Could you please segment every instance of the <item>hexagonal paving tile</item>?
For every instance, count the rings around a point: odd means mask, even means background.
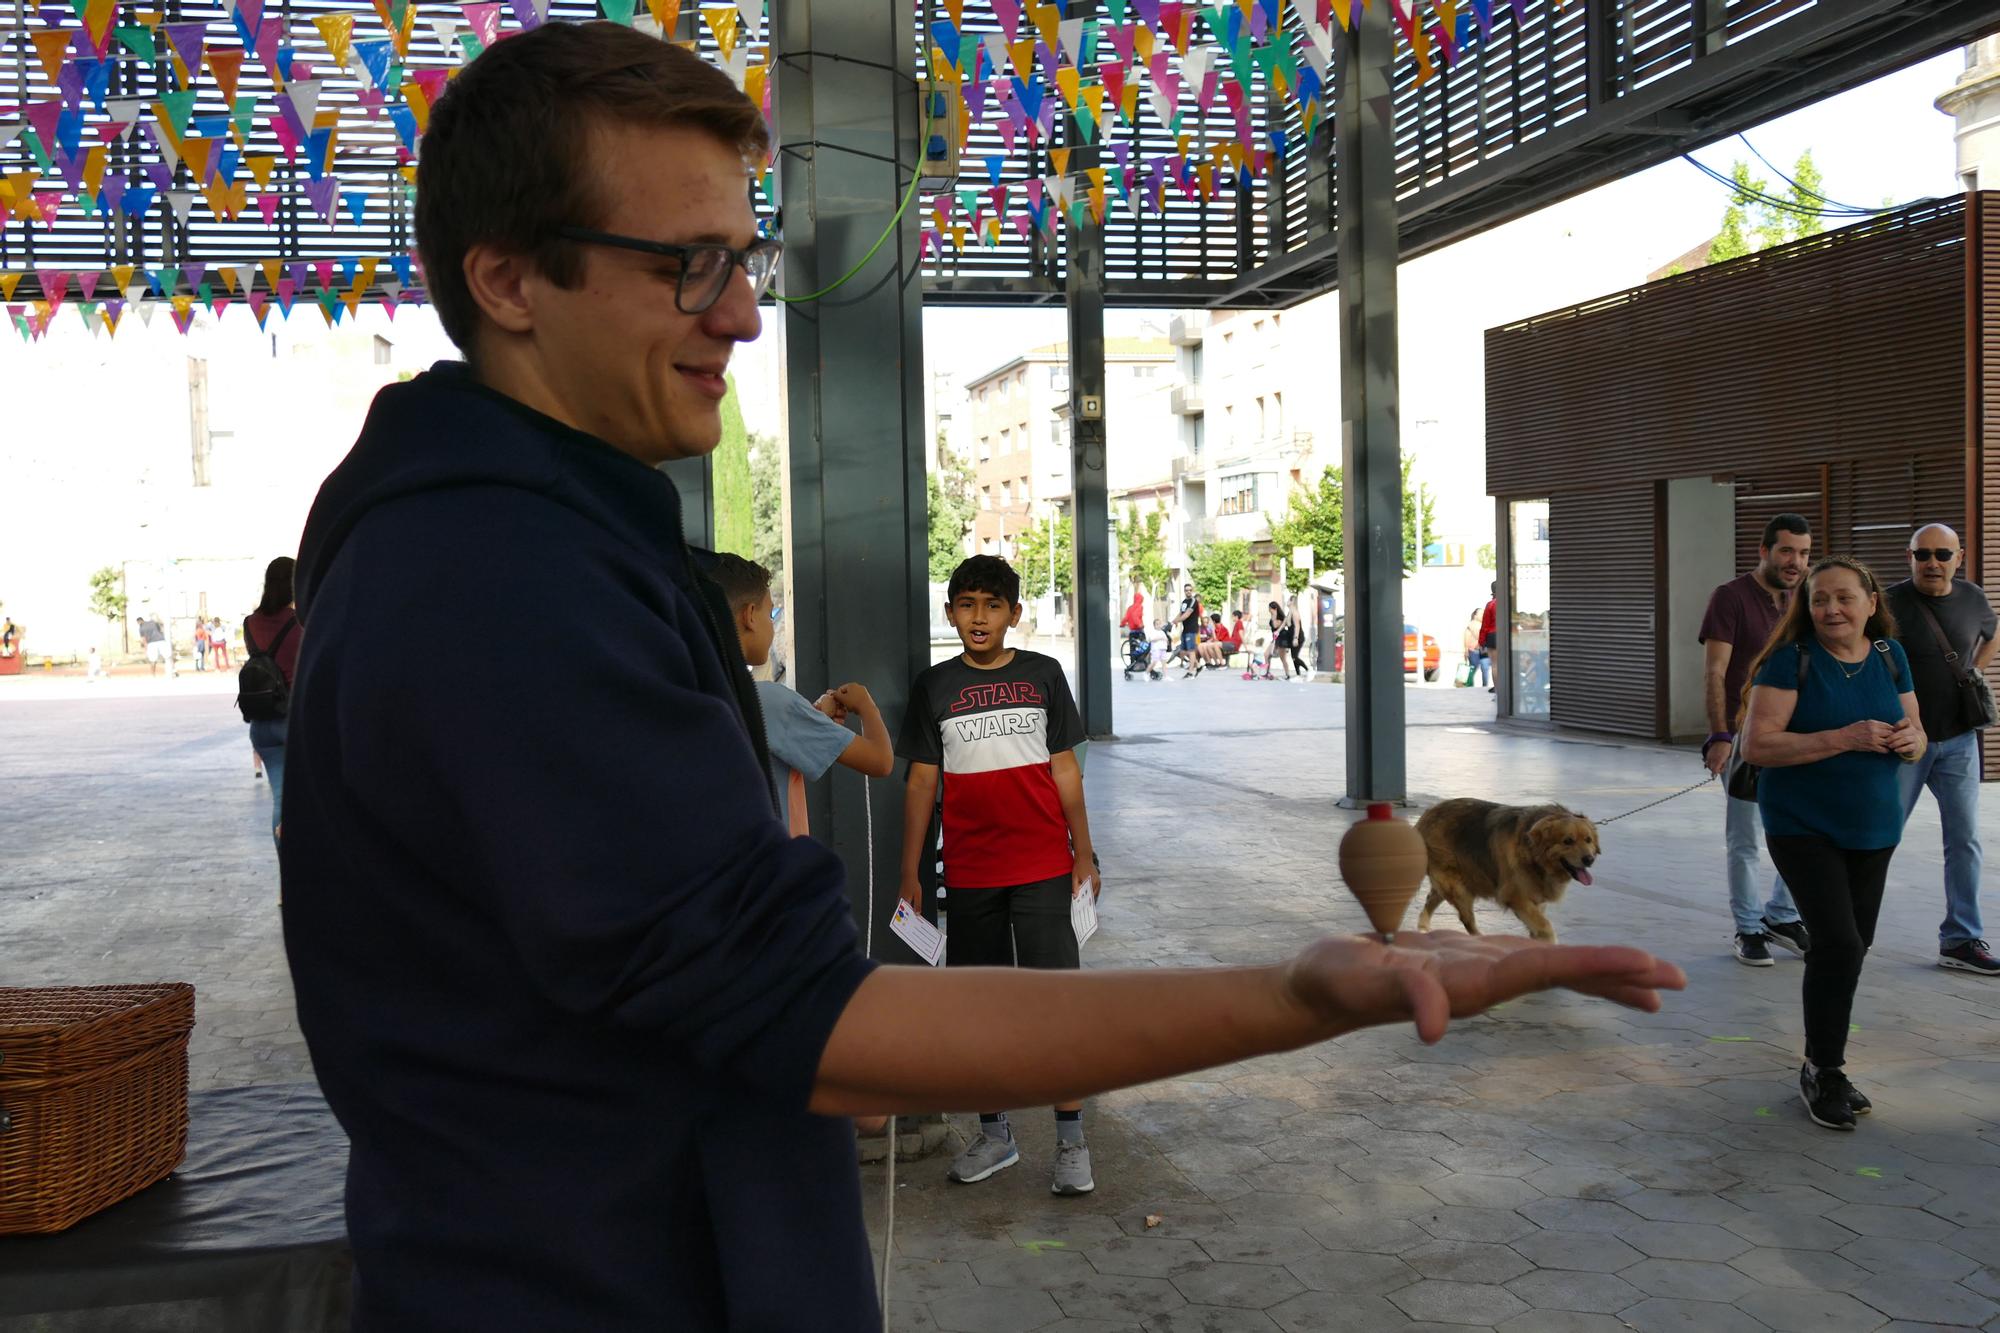
[[[1095,1274],[1048,1291],[1063,1314],[1070,1317],[1139,1321],[1182,1307],[1187,1301],[1172,1284],[1164,1279],[1105,1274]]]
[[[1273,1307],[1265,1312],[1285,1333],[1407,1333],[1410,1318],[1383,1297],[1310,1291]]]
[[[1444,1240],[1438,1240],[1404,1253],[1400,1259],[1424,1277],[1469,1282],[1504,1283],[1530,1270],[1534,1266],[1515,1250],[1500,1244]]]
[[[1036,1212],[1009,1224],[1008,1237],[1014,1244],[1025,1245],[1034,1242],[1059,1241],[1069,1249],[1081,1249],[1089,1242],[1116,1238],[1124,1233],[1114,1218],[1105,1215],[1066,1211]]]
[[[1015,1287],[975,1288],[929,1301],[929,1309],[937,1327],[950,1333],[1028,1333],[1061,1316],[1063,1311],[1047,1292]]]
[[[1283,1264],[1317,1254],[1324,1248],[1307,1233],[1299,1228],[1279,1226],[1261,1227],[1232,1226],[1199,1238],[1198,1242],[1211,1259],[1217,1262]]]
[[[1307,1290],[1305,1284],[1283,1268],[1274,1265],[1217,1263],[1178,1275],[1171,1280],[1191,1304],[1264,1309]]]
[[[1146,1333],[1277,1333],[1278,1327],[1262,1310],[1233,1309],[1217,1307],[1190,1306],[1151,1318],[1145,1326]],[[1057,1325],[1052,1330],[1067,1333],[1067,1325]]]
[[[1717,1302],[1733,1302],[1755,1287],[1752,1280],[1736,1269],[1717,1263],[1675,1259],[1649,1258],[1620,1271],[1619,1275],[1649,1295],[1678,1300]]]
[[[1228,1202],[1224,1206],[1235,1224],[1245,1226],[1293,1226],[1303,1228],[1313,1224],[1337,1221],[1344,1215],[1318,1194],[1255,1190],[1250,1193]]]
[[[896,1303],[892,1300],[887,1319],[888,1333],[938,1333],[939,1325],[926,1304]]]
[[[1534,1309],[1496,1326],[1496,1333],[1630,1333],[1630,1326],[1614,1316],[1573,1312]]]
[[[1546,1198],[1521,1206],[1517,1211],[1537,1226],[1555,1231],[1615,1232],[1637,1221],[1637,1215],[1614,1202],[1560,1198]]]
[[[1038,1249],[1016,1248],[1012,1254],[979,1259],[970,1264],[972,1271],[980,1284],[987,1287],[1023,1287],[1047,1289],[1096,1272],[1083,1253],[1064,1249]]]
[[[1423,1187],[1445,1205],[1511,1209],[1545,1196],[1533,1186],[1518,1177],[1461,1173],[1427,1181]]]
[[[1467,1174],[1521,1177],[1547,1167],[1542,1160],[1522,1148],[1507,1146],[1503,1147],[1459,1147],[1431,1154],[1435,1159],[1453,1171]]]
[[[1919,1208],[1897,1207],[1850,1203],[1842,1205],[1826,1215],[1828,1219],[1863,1236],[1886,1237],[1911,1240],[1939,1240],[1959,1229],[1952,1223]]]
[[[1645,1300],[1646,1294],[1614,1274],[1548,1270],[1540,1270],[1506,1282],[1507,1289],[1532,1306],[1542,1310],[1612,1314]]]
[[[1889,1321],[1881,1313],[1851,1296],[1841,1292],[1788,1290],[1776,1288],[1765,1288],[1747,1295],[1736,1303],[1739,1308],[1781,1333],[1870,1333]]]
[[[1536,1228],[1535,1223],[1524,1217],[1521,1211],[1493,1208],[1454,1207],[1445,1206],[1414,1217],[1416,1224],[1438,1239],[1502,1243],[1531,1234]],[[1540,1203],[1556,1202],[1544,1199]]]
[[[1620,1204],[1647,1220],[1725,1225],[1731,1220],[1745,1216],[1745,1209],[1708,1191],[1665,1190],[1648,1188],[1617,1200]]]
[[[1966,1229],[1947,1239],[1944,1243],[1949,1247],[1990,1267],[2000,1267],[2000,1228]]]
[[[1195,1239],[1235,1225],[1228,1213],[1218,1205],[1190,1202],[1165,1202],[1120,1213],[1114,1220],[1127,1236]],[[1158,1219],[1149,1226],[1148,1218]]]
[[[1211,1262],[1207,1254],[1192,1240],[1167,1237],[1123,1237],[1113,1240],[1093,1243],[1082,1252],[1097,1272],[1119,1275],[1167,1278]]]
[[[1410,1218],[1436,1207],[1436,1200],[1419,1186],[1397,1183],[1369,1183],[1356,1182],[1322,1190],[1327,1199],[1349,1215],[1391,1218]]]
[[[1722,1224],[1726,1229],[1758,1246],[1823,1250],[1835,1250],[1855,1239],[1854,1233],[1824,1218],[1800,1214],[1770,1213],[1744,1213]]]
[[[974,1287],[977,1283],[970,1266],[962,1262],[898,1257],[892,1265],[891,1282],[893,1291],[898,1299],[911,1302],[926,1302],[934,1298]]]
[[[1616,1169],[1599,1166],[1543,1166],[1523,1177],[1528,1183],[1545,1196],[1593,1200],[1615,1200],[1645,1188]],[[1829,1198],[1829,1207],[1835,1202]]]
[[[1431,1280],[1425,1280],[1390,1294],[1387,1299],[1414,1319],[1450,1324],[1488,1326],[1512,1318],[1529,1307],[1506,1288],[1497,1285]]]
[[[1889,1273],[1941,1281],[1956,1281],[1974,1270],[1978,1265],[1967,1256],[1931,1241],[1897,1239],[1878,1236],[1860,1237],[1840,1248],[1838,1254],[1875,1273]]]
[[[1865,1283],[1852,1294],[1890,1318],[1942,1324],[1978,1326],[2000,1315],[2000,1305],[1963,1287],[1930,1279],[1880,1273]]]
[[[1841,1205],[1841,1201],[1833,1196],[1810,1186],[1772,1181],[1745,1181],[1721,1191],[1721,1197],[1751,1212],[1822,1216]]]
[[[1607,1234],[1545,1231],[1514,1241],[1511,1247],[1536,1266],[1545,1269],[1596,1272],[1617,1272],[1643,1260],[1645,1256],[1613,1235]]]
[[[1340,1171],[1359,1182],[1419,1185],[1449,1176],[1451,1171],[1426,1155],[1384,1152],[1368,1154],[1339,1162]]]
[[[1287,1267],[1306,1287],[1313,1290],[1365,1294],[1383,1294],[1415,1282],[1420,1275],[1397,1256],[1364,1252],[1345,1251],[1324,1253],[1293,1262]]]
[[[1924,1209],[1961,1226],[1975,1227],[2000,1225],[2000,1199],[1993,1193],[1976,1193],[1948,1190],[1924,1205]]]
[[[1620,1312],[1617,1318],[1639,1333],[1766,1333],[1766,1326],[1737,1308],[1707,1302],[1667,1298],[1653,1298]]]
[[[1340,1218],[1333,1221],[1303,1224],[1308,1233],[1329,1251],[1356,1251],[1387,1254],[1396,1254],[1428,1242],[1433,1237],[1412,1222],[1402,1218],[1373,1218],[1362,1216]]]
[[[1725,1261],[1753,1247],[1751,1242],[1721,1227],[1704,1223],[1645,1221],[1620,1229],[1614,1234],[1650,1257],[1658,1258],[1703,1260],[1717,1262]]]
[[[1757,1248],[1731,1259],[1730,1265],[1762,1286],[1790,1289],[1816,1289],[1851,1291],[1870,1279],[1871,1272],[1836,1254],[1820,1250]]]

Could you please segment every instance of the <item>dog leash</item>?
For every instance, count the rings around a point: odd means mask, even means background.
[[[1664,797],[1610,818],[1594,821],[1600,827],[1645,811],[1697,790],[1716,780],[1716,775],[1710,774],[1701,781]]]

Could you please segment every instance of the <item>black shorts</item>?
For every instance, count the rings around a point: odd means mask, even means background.
[[[1021,886],[970,889],[950,888],[947,899],[947,965],[1069,969],[1080,968],[1080,953],[1070,915],[1073,880],[1068,875]]]

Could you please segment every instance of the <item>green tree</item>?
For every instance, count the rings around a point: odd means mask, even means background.
[[[784,562],[783,463],[778,439],[767,435],[754,434],[750,436],[749,458],[752,496],[753,546],[751,558],[772,572],[774,585],[782,586]]]
[[[1127,503],[1125,518],[1118,523],[1116,534],[1121,572],[1128,584],[1138,587],[1155,598],[1172,573],[1165,560],[1166,538],[1164,529],[1167,516],[1164,507],[1157,505],[1153,511],[1141,516],[1135,503]]]
[[[1776,191],[1765,179],[1751,176],[1747,162],[1735,161],[1730,174],[1735,187],[1725,211],[1719,233],[1709,249],[1708,263],[1717,263],[1755,253],[1766,248],[1820,234],[1825,228],[1824,201],[1819,194],[1824,181],[1808,150],[1800,155],[1792,173],[1792,180]]]
[[[1323,568],[1336,568],[1344,561],[1343,490],[1340,468],[1325,467],[1316,487],[1295,489],[1285,517],[1271,522],[1272,538],[1278,553],[1287,557],[1298,546],[1312,546],[1314,554],[1314,563]],[[1296,593],[1304,589],[1312,571],[1288,567],[1285,580],[1288,592]]]
[[[90,592],[89,611],[112,622],[122,621],[127,612],[128,598],[120,589],[122,575],[116,567],[106,566],[89,575]]]
[[[1190,547],[1188,581],[1193,583],[1204,605],[1213,610],[1221,610],[1227,605],[1234,592],[1248,586],[1252,581],[1250,544],[1243,540],[1225,540]]]
[[[1054,543],[1053,564],[1057,591],[1066,598],[1072,593],[1074,561],[1071,518],[1065,514],[1052,522],[1045,519],[1030,526],[1018,539],[1016,566],[1022,578],[1024,597],[1032,599],[1047,595],[1052,564],[1050,546],[1052,534]]]
[[[930,580],[945,582],[965,556],[964,543],[977,512],[973,496],[974,480],[971,466],[948,447],[941,431],[938,438],[938,468],[927,476],[928,532],[928,564]]]
[[[1477,548],[1476,559],[1479,569],[1490,572],[1497,570],[1497,555],[1494,545],[1490,543],[1483,543]]]
[[[754,559],[755,531],[749,440],[732,376],[721,409],[721,441],[711,456],[711,482],[714,519],[714,549]]]
[[[1414,461],[1413,455],[1404,454],[1401,460],[1401,478],[1403,562],[1405,575],[1413,573],[1419,568],[1421,552],[1435,526],[1434,499],[1427,486],[1420,484],[1413,490],[1411,486],[1411,472]]]

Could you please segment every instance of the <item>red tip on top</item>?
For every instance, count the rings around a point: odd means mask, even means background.
[[[1389,820],[1393,818],[1393,807],[1391,803],[1385,802],[1378,802],[1367,805],[1367,820]]]

